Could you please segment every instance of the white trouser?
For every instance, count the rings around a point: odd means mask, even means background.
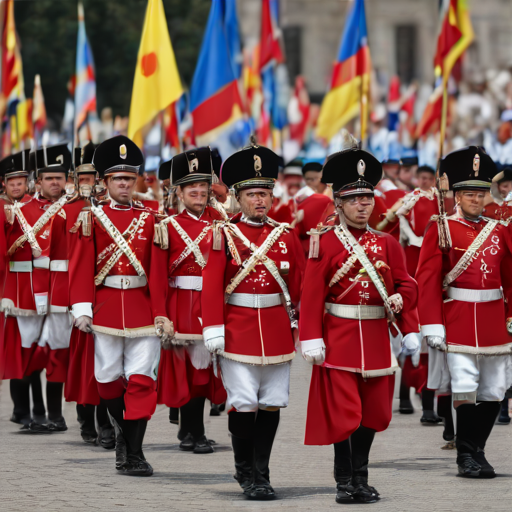
[[[72,328],[72,323],[71,314],[67,313],[51,313],[47,315],[21,316],[17,316],[17,321],[23,348],[30,348],[36,341],[41,346],[49,345],[52,350],[69,348]]]
[[[160,339],[156,336],[150,336],[131,338],[117,336],[95,332],[94,336],[95,342],[95,376],[97,381],[101,383],[113,382],[123,375],[127,380],[132,374],[144,375],[156,380],[160,354]]]
[[[508,388],[507,375],[507,368],[509,361],[509,356],[480,356],[468,354],[447,353],[447,363],[450,371],[451,379],[451,387],[454,401],[459,401],[466,400],[471,402],[482,401],[502,401]]]
[[[227,400],[238,412],[251,412],[272,407],[286,408],[289,400],[290,362],[278,365],[254,366],[221,357],[220,361],[223,383],[227,393]]]

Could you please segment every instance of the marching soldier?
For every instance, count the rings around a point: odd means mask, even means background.
[[[6,219],[4,208],[10,213],[13,203],[17,202],[24,205],[32,200],[31,196],[27,194],[29,167],[29,149],[4,158],[0,163],[0,173],[2,177],[4,189],[4,194],[0,202],[2,207],[0,211],[2,227],[0,234],[2,264],[0,268],[3,286],[5,285],[5,259],[7,254],[6,239],[12,226]],[[16,423],[27,425],[31,422],[30,405],[30,388],[32,388],[33,405],[33,415],[38,421],[43,422],[46,416],[46,412],[41,390],[40,371],[35,371],[21,379],[10,379],[10,386],[11,397],[14,404],[14,409],[10,420]],[[4,365],[10,363],[7,354],[2,354],[0,365],[0,374],[4,374]],[[2,312],[1,319],[3,328],[5,320]]]
[[[77,417],[80,425],[81,438],[87,443],[96,444],[107,449],[114,448],[115,444],[114,430],[110,422],[105,404],[100,399],[94,374],[94,339],[92,334],[83,332],[74,325],[70,341],[70,357],[65,390],[65,399],[69,402],[76,402]],[[79,218],[82,211],[82,216],[89,215],[86,209],[90,207],[90,199],[94,195],[97,176],[96,168],[92,164],[95,147],[94,143],[90,142],[82,148],[75,148],[74,160],[75,166],[74,176],[75,190],[75,195],[64,207],[66,215],[66,233],[68,256],[72,254],[77,237],[72,234],[78,230],[80,224]],[[100,430],[96,430],[96,419]]]
[[[143,156],[139,148],[127,137],[116,136],[100,144],[96,149],[93,163],[100,176],[104,177],[110,199],[103,204],[93,204],[79,215],[80,224],[70,266],[70,300],[76,326],[85,333],[93,331],[95,344],[95,373],[100,397],[104,399],[113,422],[116,433],[116,468],[122,475],[149,476],[154,472],[141,450],[147,423],[156,408],[156,382],[160,351],[160,343],[155,330],[162,331],[172,324],[168,319],[156,318],[154,323],[148,284],[153,245],[155,219],[152,213],[131,200],[138,171],[143,162]]]
[[[322,176],[322,165],[316,162],[309,162],[302,167],[302,171],[306,184],[306,186],[299,190],[294,198],[297,210],[296,215],[296,224],[295,229],[302,244],[305,255],[307,255],[309,250],[309,237],[308,232],[317,227],[318,223],[322,221],[327,208],[332,204],[332,200],[329,196],[325,194],[327,187],[321,180]]]
[[[290,225],[277,223],[266,217],[272,203],[272,190],[278,174],[279,157],[266,147],[252,145],[234,154],[225,161],[222,168],[221,179],[228,187],[233,187],[241,208],[241,213],[230,222],[214,224],[213,245],[203,276],[202,308],[203,318],[203,334],[206,346],[211,352],[219,355],[223,381],[232,409],[229,413],[229,429],[232,435],[236,473],[235,477],[249,499],[261,500],[275,498],[275,492],[270,484],[269,463],[273,443],[279,422],[279,410],[288,405],[289,391],[290,363],[295,354],[293,333],[289,323],[295,324],[293,307],[298,304],[304,264],[303,250],[295,233],[288,230]]]
[[[502,220],[506,221],[512,217],[512,167],[505,164],[493,179],[493,183],[491,189],[494,202],[486,205],[484,210],[484,214],[487,218]]]
[[[214,452],[211,442],[205,437],[204,418],[204,407],[206,397],[214,404],[222,404],[227,398],[220,379],[214,375],[211,363],[211,355],[204,345],[202,333],[201,292],[203,286],[202,272],[211,251],[213,221],[223,219],[213,207],[207,206],[212,178],[211,150],[207,147],[188,151],[175,156],[171,161],[163,163],[160,168],[160,179],[170,179],[172,187],[177,187],[177,195],[184,208],[180,214],[165,218],[156,228],[156,242],[162,249],[162,263],[153,274],[155,281],[152,290],[152,298],[155,315],[168,318],[172,321],[176,333],[171,343],[162,350],[158,376],[158,402],[180,410],[181,424],[179,435],[181,450],[202,454]]]
[[[334,469],[337,486],[336,502],[341,503],[357,502],[372,503],[379,499],[379,493],[367,483],[369,454],[375,433],[385,430],[391,421],[396,360],[392,353],[388,323],[396,336],[395,318],[404,336],[403,349],[406,354],[416,353],[419,349],[417,318],[415,314],[417,285],[407,272],[402,249],[393,236],[375,231],[367,226],[374,204],[374,190],[382,175],[382,165],[371,154],[353,146],[329,157],[324,167],[322,181],[332,183],[339,219],[339,224],[312,232],[312,248],[306,269],[301,305],[300,336],[303,358],[314,364],[309,396],[305,440],[306,445],[335,445]]]
[[[482,148],[472,146],[448,154],[440,163],[440,182],[443,193],[449,188],[455,192],[456,213],[446,219],[442,214],[428,228],[422,245],[416,278],[419,286],[419,313],[422,332],[429,347],[429,387],[436,390],[450,385],[456,412],[456,440],[458,472],[462,477],[493,478],[496,472],[486,459],[484,450],[508,386],[506,371],[512,345],[511,290],[505,279],[509,268],[502,274],[499,269],[504,257],[510,254],[511,245],[510,234],[503,221],[486,219],[482,215],[486,192],[490,189],[492,177],[496,174],[495,164]],[[505,308],[502,287],[508,300]],[[443,368],[446,363],[449,373]]]
[[[6,357],[6,365],[3,378],[21,378],[46,367],[47,389],[48,425],[32,420],[28,430],[35,432],[62,431],[68,430],[62,414],[62,389],[66,379],[71,323],[68,311],[68,265],[65,241],[65,214],[62,208],[69,198],[63,193],[71,160],[67,144],[45,147],[30,154],[30,166],[36,173],[40,193],[27,203],[16,202],[10,207],[8,216],[12,226],[9,231],[8,254],[10,260],[2,302],[2,308],[7,316],[4,331],[4,346],[9,347],[10,357]]]

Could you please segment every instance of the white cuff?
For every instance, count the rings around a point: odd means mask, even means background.
[[[86,316],[92,319],[93,318],[92,303],[77,303],[72,305],[72,309],[71,312],[75,319],[77,319],[82,316]]]
[[[421,326],[421,333],[423,337],[430,336],[436,336],[444,338],[446,337],[445,330],[445,328],[443,324],[428,324],[430,325],[425,325]]]
[[[301,341],[301,349],[303,353],[307,351],[312,350],[319,348],[325,348],[325,346],[324,342],[322,338],[317,338],[319,339],[315,339],[305,340]]]
[[[225,327],[224,325],[221,325],[217,326],[212,326],[203,328],[203,337],[205,341],[210,340],[221,337],[225,337]]]

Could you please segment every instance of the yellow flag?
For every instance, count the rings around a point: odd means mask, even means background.
[[[157,114],[179,98],[183,91],[169,34],[162,0],[148,0],[148,3],[135,73],[131,102],[128,131],[128,136],[142,148],[141,129],[155,118]]]

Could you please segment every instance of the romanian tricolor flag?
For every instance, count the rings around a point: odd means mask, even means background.
[[[367,36],[367,27],[366,22],[364,0],[354,0],[347,18],[337,60],[334,66],[330,89],[323,101],[317,125],[317,136],[328,141],[344,126],[361,112],[361,107],[366,111],[370,76],[371,62]],[[366,116],[364,110],[361,115],[362,121],[362,139],[365,135],[364,120]]]
[[[199,145],[208,144],[214,140],[227,128],[243,116],[243,104],[239,89],[238,78],[239,68],[234,64],[236,57],[231,55],[232,43],[226,23],[226,17],[230,12],[227,4],[235,0],[213,0],[203,40],[190,91],[190,109],[192,114],[195,138]]]
[[[80,128],[86,121],[89,113],[96,112],[96,91],[95,74],[93,57],[91,48],[86,34],[84,18],[84,11],[81,1],[78,4],[78,34],[76,64],[75,87],[74,95],[75,99],[75,125],[74,129],[77,137]]]

